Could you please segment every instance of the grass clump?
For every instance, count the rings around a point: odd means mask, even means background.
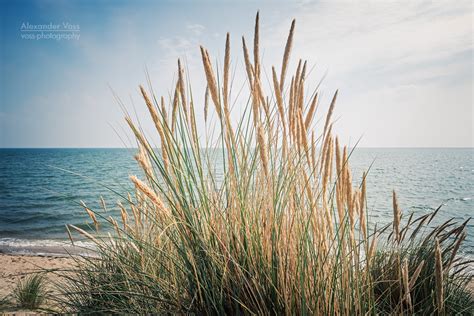
[[[35,310],[40,308],[45,302],[47,297],[47,293],[44,274],[38,274],[29,275],[24,279],[19,281],[16,287],[13,292],[13,298],[15,299],[17,307],[22,309]]]
[[[4,311],[11,307],[11,303],[8,297],[6,296],[1,298],[0,299],[0,311]]]
[[[378,249],[370,264],[371,274],[374,281],[372,285],[375,299],[376,308],[379,313],[386,314],[397,312],[408,314],[451,315],[468,315],[473,312],[474,298],[466,286],[472,281],[472,275],[466,272],[469,267],[470,262],[457,255],[459,250],[466,236],[465,228],[469,221],[459,224],[451,220],[429,229],[423,227],[429,225],[441,208],[431,213],[421,216],[414,220],[412,214],[404,227],[396,233],[396,229],[389,234],[382,247]]]
[[[129,177],[136,189],[117,205],[120,221],[83,205],[97,228],[101,218],[114,230],[114,234],[92,233],[71,225],[72,229],[90,239],[95,245],[97,258],[84,258],[73,277],[66,277],[62,303],[65,311],[90,313],[94,312],[226,314],[282,314],[345,315],[406,313],[425,310],[440,313],[465,310],[472,299],[464,293],[465,263],[457,254],[466,226],[449,222],[428,233],[414,227],[412,223],[426,224],[426,219],[411,220],[402,228],[402,217],[394,195],[394,224],[380,231],[368,226],[366,176],[354,181],[349,164],[350,149],[341,146],[333,133],[332,115],[337,99],[336,91],[323,120],[315,120],[319,101],[317,88],[307,93],[307,63],[300,60],[290,81],[287,77],[295,24],[291,26],[279,75],[273,66],[268,81],[262,80],[264,71],[259,55],[259,27],[257,14],[252,59],[244,38],[242,42],[246,79],[243,91],[248,91],[244,111],[238,120],[232,119],[231,107],[242,98],[231,98],[230,35],[226,39],[223,73],[215,72],[208,50],[200,48],[207,85],[203,106],[198,106],[180,61],[174,93],[168,101],[140,87],[141,94],[153,120],[160,142],[158,150],[128,115],[126,120],[135,136],[139,150],[136,159],[143,170],[142,175]],[[204,109],[205,135],[198,134],[196,112]],[[390,236],[382,248],[376,247],[386,235]],[[210,105],[214,108],[215,120],[210,119]]]

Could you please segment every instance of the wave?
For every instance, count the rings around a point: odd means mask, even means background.
[[[85,241],[74,241],[74,246],[70,241],[66,240],[36,239],[1,238],[0,239],[0,253],[23,255],[56,256],[67,256],[70,254],[91,256],[93,253],[95,248],[92,243]]]

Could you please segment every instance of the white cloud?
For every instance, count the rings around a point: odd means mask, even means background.
[[[297,20],[293,56],[309,60],[310,64],[315,64],[320,77],[326,70],[330,72],[323,86],[325,106],[329,103],[329,97],[336,88],[342,89],[336,111],[340,118],[337,129],[344,137],[344,142],[353,142],[363,135],[361,146],[473,146],[473,118],[472,114],[473,58],[472,3],[468,1],[446,2],[369,2],[340,1],[332,2],[303,3],[295,14]],[[290,15],[283,16],[281,12],[279,18],[266,24],[263,34],[268,37],[263,41],[268,56],[278,66],[290,23]]]
[[[304,5],[300,11],[296,13],[297,23],[295,41],[295,55],[310,59],[329,68],[332,74],[350,73],[352,71],[382,67],[388,69],[395,67],[415,65],[420,62],[433,61],[448,57],[465,50],[472,50],[472,11],[470,2],[456,2],[457,10],[448,14],[446,10],[446,3],[439,1],[421,5],[416,2],[346,2],[321,2]],[[285,37],[288,31],[288,24],[276,22],[268,27],[274,31],[268,33],[271,37],[266,41],[270,45],[281,46],[281,39]]]
[[[295,68],[297,56],[306,59],[316,68],[310,79],[316,84],[327,69],[330,73],[323,84],[323,103],[319,113],[324,112],[335,89],[340,87],[340,98],[336,108],[337,130],[345,142],[353,142],[363,134],[362,146],[473,146],[472,78],[473,74],[472,2],[357,2],[353,1],[323,2],[300,1],[297,5],[282,4],[261,10],[261,51],[266,72],[272,64],[279,68],[292,17],[297,19],[293,56],[290,70]],[[189,21],[173,24],[173,18],[156,23],[146,17],[146,9],[138,13],[116,10],[108,18],[105,32],[89,32],[85,25],[77,45],[78,64],[74,65],[52,65],[65,70],[61,78],[50,78],[51,85],[64,92],[53,97],[49,94],[33,96],[22,101],[32,117],[20,122],[26,129],[33,124],[38,131],[45,123],[60,122],[61,133],[43,131],[37,134],[47,140],[45,146],[104,146],[117,143],[118,138],[107,124],[121,125],[122,121],[120,110],[107,87],[108,83],[119,95],[133,114],[135,108],[146,130],[154,130],[139,97],[137,86],[146,82],[145,67],[149,70],[156,92],[168,96],[176,69],[176,58],[181,58],[188,68],[198,111],[202,100],[205,83],[199,51],[200,43],[209,48],[212,60],[223,59],[225,31],[231,31],[232,63],[238,69],[233,93],[235,97],[244,80],[240,34],[247,32],[246,38],[250,47],[253,25],[252,13],[242,9],[233,24],[217,12],[198,15]],[[234,116],[240,113],[246,101],[242,95],[234,110]],[[57,113],[52,119],[41,114],[47,108],[47,112]],[[43,116],[43,122],[29,123]],[[88,127],[81,126],[81,122],[88,122]],[[166,12],[168,17],[178,11]]]
[[[199,24],[188,24],[187,27],[188,31],[189,29],[193,34],[197,36],[201,35],[206,28],[203,25]]]

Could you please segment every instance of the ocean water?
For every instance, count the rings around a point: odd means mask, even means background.
[[[100,196],[104,197],[111,214],[116,214],[113,210],[120,197],[109,189],[121,194],[125,193],[132,188],[127,178],[131,174],[141,174],[133,157],[135,149],[0,149],[0,252],[27,253],[44,253],[61,252],[67,243],[66,224],[73,224],[80,227],[86,227],[91,221],[77,202],[83,200],[92,208],[98,207]],[[412,212],[421,215],[443,205],[438,216],[438,222],[454,217],[459,221],[463,221],[474,215],[474,149],[375,149],[357,148],[349,159],[353,170],[354,183],[360,182],[362,172],[370,168],[367,184],[370,221],[374,224],[382,225],[389,222],[392,216],[392,190],[396,189],[399,199],[399,203],[405,214]],[[468,224],[467,231],[468,235],[462,252],[469,256],[474,256],[474,221]]]

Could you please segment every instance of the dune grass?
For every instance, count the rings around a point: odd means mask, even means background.
[[[0,311],[2,311],[6,310],[11,307],[11,303],[8,297],[6,295],[5,297],[1,297],[0,300]]]
[[[191,86],[180,61],[174,94],[168,102],[140,86],[141,93],[160,138],[160,149],[156,149],[133,120],[127,116],[126,120],[136,138],[139,150],[136,158],[144,174],[129,177],[136,189],[118,205],[122,218],[105,217],[104,212],[84,206],[97,228],[104,224],[113,228],[114,234],[91,233],[71,225],[70,229],[85,236],[95,243],[97,258],[84,257],[73,277],[65,276],[61,303],[65,311],[91,313],[96,312],[230,314],[308,314],[329,315],[392,314],[469,312],[474,299],[464,288],[470,277],[465,268],[468,263],[457,254],[464,237],[466,224],[450,221],[433,229],[425,229],[436,213],[404,221],[394,193],[394,224],[377,230],[368,224],[366,174],[360,179],[353,180],[349,164],[350,150],[340,145],[332,130],[332,117],[338,92],[334,93],[326,116],[318,118],[318,129],[314,123],[319,102],[317,88],[307,93],[307,63],[300,60],[295,73],[288,77],[295,22],[291,26],[280,71],[272,67],[268,81],[262,79],[264,72],[260,57],[259,26],[257,14],[252,56],[243,37],[242,41],[248,96],[242,115],[236,121],[232,115],[230,38],[227,34],[222,74],[217,72],[208,50],[200,48],[207,86],[204,104],[195,104]],[[203,111],[207,130],[204,136],[197,132],[196,111]]]
[[[15,307],[20,309],[35,310],[40,308],[45,302],[48,296],[48,292],[46,288],[45,278],[43,274],[36,273],[26,276],[25,279],[19,281],[16,287],[13,292],[13,297],[15,301]]]

